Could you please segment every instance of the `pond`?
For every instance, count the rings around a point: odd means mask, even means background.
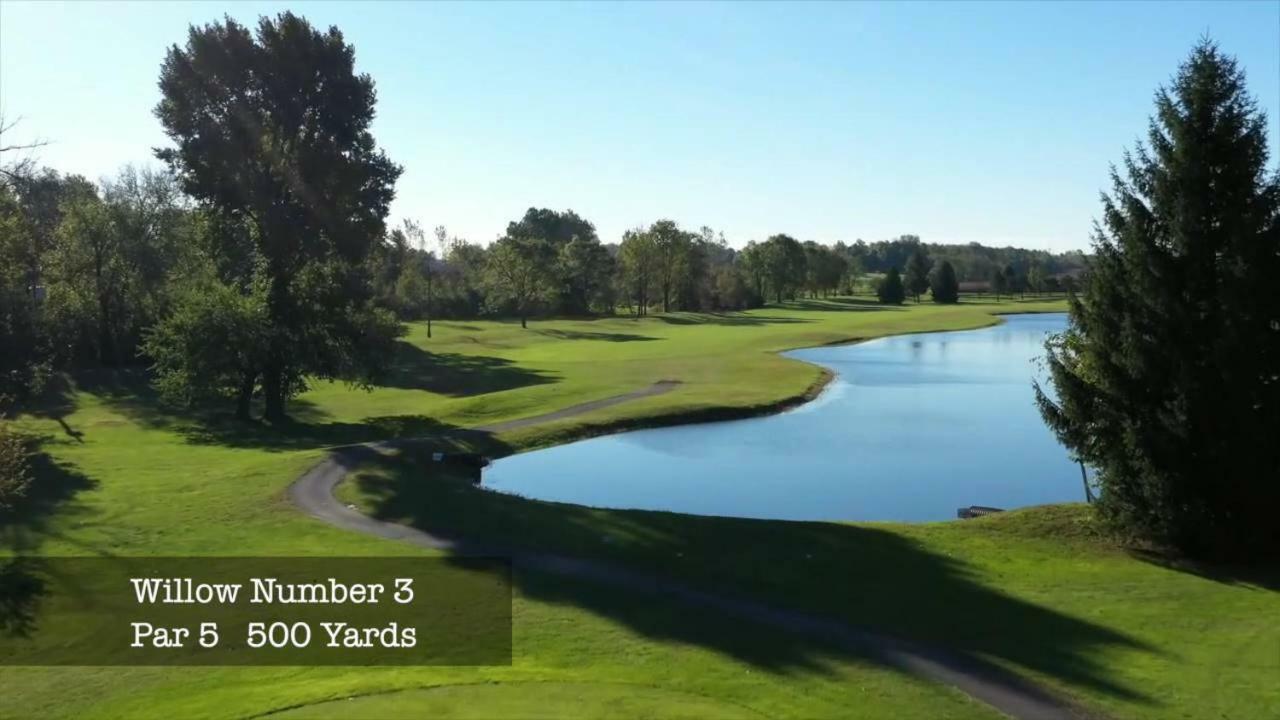
[[[954,519],[958,508],[975,504],[1007,508],[1084,499],[1079,470],[1043,423],[1034,404],[1031,380],[1042,375],[1038,363],[1046,335],[1066,328],[1066,314],[1007,315],[1000,325],[976,330],[895,336],[857,344],[795,350],[786,355],[834,370],[837,377],[816,400],[785,413],[751,419],[637,431],[591,439],[501,459],[484,472],[486,487],[532,498],[601,507],[664,510],[696,514],[798,520],[919,521]]]

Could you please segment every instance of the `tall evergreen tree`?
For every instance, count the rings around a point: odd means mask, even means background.
[[[877,288],[877,294],[879,301],[883,304],[900,305],[905,299],[906,293],[900,273],[896,267],[891,267]]]
[[[922,293],[929,289],[929,272],[931,263],[923,248],[917,246],[907,261],[904,282],[906,290],[918,303]]]
[[[932,298],[935,303],[952,304],[959,302],[959,290],[957,277],[953,267],[950,262],[944,260],[931,276],[930,285]]]
[[[1003,269],[1004,283],[1007,292],[1012,295],[1016,293],[1022,296],[1025,291],[1025,284],[1022,277],[1013,265],[1009,264]]]
[[[1008,289],[1008,278],[1003,269],[996,267],[992,273],[990,282],[992,290],[995,294],[998,302],[1002,295],[1006,293]]]
[[[1118,530],[1195,555],[1237,555],[1280,552],[1280,441],[1280,296],[1274,281],[1280,274],[1280,173],[1267,169],[1266,119],[1246,90],[1244,72],[1210,40],[1197,45],[1168,88],[1157,91],[1147,144],[1125,155],[1123,173],[1112,170],[1113,191],[1103,197],[1103,220],[1094,233],[1095,258],[1081,294],[1072,300],[1069,329],[1047,343],[1054,397],[1036,387],[1042,415],[1064,443],[1096,471],[1101,493],[1095,506]]]

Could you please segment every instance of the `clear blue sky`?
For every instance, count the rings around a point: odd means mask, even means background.
[[[663,217],[724,230],[733,246],[777,232],[827,242],[918,234],[928,241],[1006,243],[1049,249],[1084,248],[1109,167],[1145,130],[1152,94],[1206,31],[1247,68],[1251,89],[1269,115],[1273,150],[1280,135],[1280,2],[996,3],[653,4],[215,3],[26,3],[1,0],[0,5],[0,108],[8,119],[23,115],[22,131],[52,140],[39,156],[49,166],[98,178],[129,162],[146,162],[164,138],[153,115],[158,70],[166,45],[184,40],[187,23],[211,21],[224,11],[245,23],[288,6],[320,25],[337,24],[356,48],[358,69],[374,76],[380,93],[375,137],[405,169],[392,213],[488,242],[529,206],[574,209],[595,223],[605,241],[616,241],[624,229]]]

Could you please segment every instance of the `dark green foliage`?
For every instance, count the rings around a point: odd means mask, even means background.
[[[1047,289],[1047,280],[1042,266],[1038,263],[1034,263],[1028,268],[1026,279],[1026,288],[1037,295]]]
[[[8,510],[24,497],[31,481],[30,470],[30,460],[33,450],[33,444],[31,438],[14,430],[6,419],[0,414],[0,511]],[[5,399],[0,397],[0,408],[5,404]]]
[[[527,327],[527,320],[535,304],[548,296],[551,290],[550,271],[554,257],[549,243],[539,238],[509,235],[494,242],[487,254],[488,295],[490,302],[514,312],[520,318],[522,327]]]
[[[1047,344],[1055,398],[1036,388],[1043,416],[1066,445],[1096,472],[1101,492],[1095,507],[1120,531],[1194,555],[1254,555],[1280,552],[1280,321],[1280,176],[1267,170],[1266,120],[1246,91],[1243,72],[1211,42],[1204,41],[1192,52],[1169,88],[1159,91],[1146,145],[1125,156],[1123,172],[1113,171],[1113,191],[1103,199],[1104,217],[1095,234],[1096,257],[1081,294],[1072,300],[1070,329]]]
[[[1009,291],[1009,284],[1008,277],[1002,268],[997,268],[992,271],[990,281],[992,292],[996,294],[997,300]]]
[[[619,283],[624,303],[632,309],[637,318],[647,315],[655,282],[658,264],[657,248],[652,235],[642,228],[625,231],[618,251]]]
[[[249,405],[262,368],[264,339],[269,330],[265,298],[261,290],[245,295],[230,286],[215,282],[191,285],[177,302],[173,313],[154,327],[147,338],[145,349],[154,362],[157,386],[164,397],[172,402],[187,404],[210,399],[236,399],[237,416],[245,420],[249,415]]]
[[[145,329],[168,311],[170,278],[193,249],[194,221],[172,176],[163,172],[139,171],[127,166],[113,179],[102,182],[100,193],[91,187],[69,191],[60,206],[61,217],[43,264],[48,290],[44,312],[56,344],[71,357],[112,367],[134,363]]]
[[[216,213],[251,226],[256,276],[265,296],[266,324],[261,351],[261,384],[267,418],[282,419],[287,398],[301,388],[304,374],[332,378],[348,375],[367,354],[356,351],[362,338],[384,332],[364,308],[372,294],[366,260],[384,230],[384,221],[400,170],[376,146],[369,129],[374,116],[375,93],[372,78],[354,71],[354,51],[335,27],[323,32],[287,11],[274,18],[261,18],[255,33],[232,20],[191,28],[186,47],[172,46],[165,59],[159,82],[162,98],[155,112],[175,147],[156,152],[178,173],[184,190]],[[359,325],[362,320],[375,322],[373,329]]]
[[[547,298],[554,312],[570,315],[586,315],[609,304],[613,264],[608,251],[600,242],[594,226],[572,210],[556,211],[544,208],[529,208],[520,220],[508,224],[507,237],[545,242],[550,259],[545,269],[552,275],[546,280],[551,287]]]
[[[900,273],[896,267],[891,267],[877,287],[877,295],[880,302],[884,304],[901,305],[905,299],[906,291]]]
[[[1018,272],[1013,265],[1008,265],[1003,269],[1004,283],[1007,292],[1011,294],[1016,293],[1021,294],[1025,292],[1026,287],[1024,278]]]
[[[579,216],[572,209],[560,212],[544,208],[529,208],[520,221],[509,222],[506,234],[511,237],[543,240],[558,250],[562,246],[569,243],[575,238],[599,241],[593,224]]]
[[[688,272],[691,258],[694,248],[694,236],[680,228],[673,220],[660,220],[652,224],[647,232],[651,236],[655,255],[655,276],[656,288],[663,312],[670,311],[683,275]]]
[[[850,260],[856,260],[863,272],[886,272],[889,267],[905,267],[912,254],[918,249],[923,250],[927,256],[951,261],[960,281],[988,281],[994,271],[1009,266],[1026,269],[1038,263],[1048,275],[1077,272],[1084,267],[1084,255],[1077,250],[1054,254],[1044,251],[1010,247],[990,247],[978,243],[956,244],[925,243],[916,235],[903,235],[898,238],[870,243],[860,240],[848,245],[836,244]]]
[[[612,307],[612,278],[615,268],[614,259],[594,235],[590,237],[577,236],[561,246],[555,260],[555,279],[558,286],[558,296],[561,312],[570,315],[585,315],[597,310],[603,311]]]
[[[684,231],[672,220],[660,220],[647,227],[626,231],[616,253],[615,280],[611,285],[610,301],[619,301],[637,316],[645,316],[652,304],[664,310],[713,310],[740,309],[758,304],[740,274],[750,268],[758,270],[760,282],[768,271],[763,245],[752,243],[746,252],[738,253],[728,246],[723,236],[705,225],[698,233]]]
[[[844,282],[849,268],[849,262],[846,257],[832,248],[812,241],[808,241],[803,244],[806,260],[806,275],[804,287],[812,297],[827,296],[837,293]]]
[[[932,298],[935,303],[951,304],[959,302],[959,284],[953,267],[948,261],[944,261],[933,272],[930,279],[930,286]]]
[[[31,244],[31,237],[17,198],[9,185],[0,184],[0,350],[0,397],[22,399],[38,389],[40,379],[47,371],[49,350],[45,333],[41,329],[38,317],[38,301],[24,260]]]
[[[805,284],[808,264],[803,244],[783,233],[771,237],[760,246],[765,279],[776,302],[780,302],[786,299],[794,299],[799,291]]]
[[[932,264],[922,247],[917,247],[908,260],[903,281],[906,292],[919,302],[921,294],[929,288],[929,272]]]

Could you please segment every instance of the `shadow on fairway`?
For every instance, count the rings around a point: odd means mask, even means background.
[[[19,556],[0,564],[0,637],[29,638],[36,628],[35,618],[41,602],[48,591],[41,569],[43,562],[40,558]]]
[[[406,450],[400,455],[373,458],[350,478],[372,502],[373,516],[448,536],[474,539],[485,547],[586,559],[733,598],[747,598],[940,647],[944,664],[1001,672],[989,659],[1042,673],[1070,686],[1091,689],[1133,702],[1156,703],[1138,689],[1119,683],[1096,658],[1110,647],[1157,651],[1119,632],[1021,600],[984,584],[963,561],[935,553],[903,536],[876,528],[835,523],[763,521],[643,511],[618,511],[539,501],[483,490]],[[701,646],[776,673],[824,668],[827,659],[838,658],[902,669],[896,660],[873,643],[860,646],[818,640],[813,634],[764,632],[765,642],[748,621],[733,621],[717,610],[692,611],[659,595],[633,592],[545,572],[525,570],[514,574],[518,592],[538,600],[579,607],[656,639]]]
[[[1256,564],[1209,564],[1143,549],[1134,548],[1128,551],[1131,556],[1141,561],[1167,569],[1228,585],[1248,586],[1262,590],[1280,592],[1280,566],[1273,562],[1260,561]]]
[[[79,492],[95,487],[96,482],[70,464],[57,461],[38,449],[29,462],[30,483],[25,495],[12,506],[0,512],[0,550],[11,552],[16,556],[0,562],[0,637],[28,637],[35,628],[34,620],[47,587],[41,571],[43,560],[35,556],[46,538],[62,536],[50,522],[56,511],[62,522],[75,522],[86,514],[85,508],[74,501]],[[87,554],[99,554],[94,548],[83,548]]]
[[[833,312],[903,310],[901,306],[886,305],[875,301],[855,298],[839,297],[841,298],[801,299],[785,302],[782,307],[801,310]]]
[[[11,507],[0,511],[0,548],[19,554],[37,549],[44,538],[55,532],[49,522],[55,511],[63,522],[72,521],[87,511],[75,501],[75,496],[82,491],[95,487],[97,482],[71,464],[55,460],[38,448],[28,463],[30,481],[25,494]]]
[[[578,331],[554,329],[540,329],[532,331],[538,334],[557,339],[568,340],[582,340],[616,342],[657,341],[659,338],[635,334],[607,332]]]
[[[230,421],[187,425],[179,429],[189,443],[261,449],[272,451],[286,451],[349,445],[382,440],[427,436],[460,431],[456,426],[446,424],[422,415],[402,415],[365,418],[362,422],[304,422],[296,412],[289,420],[277,423],[268,423],[260,421],[238,422]]]
[[[558,379],[544,373],[525,369],[504,358],[453,353],[432,353],[408,342],[400,341],[396,343],[396,356],[391,369],[376,385],[388,387],[421,390],[452,397],[463,397],[503,391],[535,385],[557,382]]]
[[[34,416],[57,421],[68,438],[82,443],[87,433],[68,424],[66,419],[76,408],[76,391],[84,391],[141,426],[177,432],[190,442],[276,450],[299,450],[437,433],[443,427],[433,419],[414,415],[370,417],[358,422],[333,421],[330,412],[304,397],[292,398],[287,404],[288,420],[272,424],[261,420],[241,421],[234,418],[230,402],[220,402],[203,407],[183,407],[164,402],[152,384],[145,367],[79,371],[73,377],[59,376],[38,399],[22,409]],[[395,368],[375,386],[419,389],[454,397],[476,395],[560,381],[552,375],[522,368],[507,359],[446,353],[430,353],[408,343],[399,342]],[[261,398],[254,398],[254,417],[261,415]]]
[[[713,325],[736,326],[760,326],[776,324],[788,324],[807,323],[812,321],[801,318],[734,313],[721,313],[707,312],[703,313],[685,312],[674,312],[648,316],[671,325]]]

